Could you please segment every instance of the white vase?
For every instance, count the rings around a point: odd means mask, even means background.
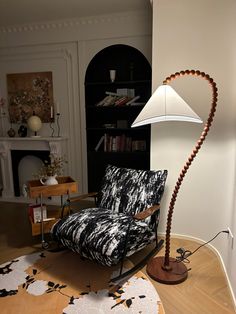
[[[116,75],[116,70],[111,70],[109,71],[110,73],[110,79],[112,83],[115,81]]]
[[[46,185],[54,185],[58,184],[58,181],[56,179],[56,175],[52,176],[49,176],[45,178],[41,178],[40,180],[41,184]]]

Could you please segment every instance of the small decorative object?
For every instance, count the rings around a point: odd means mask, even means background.
[[[27,127],[23,124],[21,125],[20,126],[18,130],[18,135],[21,137],[26,137],[27,135]]]
[[[22,187],[22,195],[27,198],[28,196],[28,189],[26,184],[23,184]]]
[[[57,136],[60,137],[60,126],[59,121],[60,117],[60,113],[57,113]]]
[[[8,136],[11,137],[15,137],[15,133],[16,134],[14,129],[11,127],[7,132]]]
[[[41,129],[42,125],[42,123],[41,119],[37,116],[36,117],[35,112],[33,112],[33,115],[28,119],[27,124],[30,130],[32,130],[34,133],[34,137],[38,137],[37,132]]]
[[[115,128],[116,126],[116,124],[112,123],[107,123],[103,124],[103,127],[106,128]]]
[[[35,223],[40,223],[42,218],[41,215],[42,213],[43,215],[43,220],[47,220],[47,209],[45,204],[42,204],[42,208],[41,209],[41,204],[29,204],[28,210],[29,216],[32,222],[32,223],[37,224]]]
[[[110,79],[112,83],[115,81],[116,75],[116,70],[109,70],[110,74]]]
[[[49,160],[45,160],[44,163],[44,164],[37,174],[33,175],[39,179],[42,185],[53,185],[58,184],[58,180],[57,182],[56,177],[62,174],[63,170],[63,166],[66,162],[64,158],[65,157],[57,156],[52,154],[52,155],[49,156]]]

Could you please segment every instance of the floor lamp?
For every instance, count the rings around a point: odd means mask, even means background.
[[[172,87],[167,84],[177,78],[187,75],[195,76],[206,80],[210,85],[212,92],[212,102],[209,115],[199,139],[180,173],[174,188],[168,210],[166,231],[165,240],[165,255],[156,257],[149,261],[147,267],[147,272],[151,278],[159,282],[167,284],[177,284],[182,282],[187,279],[188,271],[184,263],[178,261],[174,258],[170,257],[170,241],[172,217],[177,196],[183,180],[191,164],[201,147],[207,135],[212,124],[217,104],[217,96],[218,96],[216,84],[212,78],[209,75],[197,70],[184,70],[171,75],[164,80],[162,85],[155,91],[149,100],[132,125],[134,127],[150,124],[163,121],[184,121],[200,123],[203,122],[187,104],[175,91]]]

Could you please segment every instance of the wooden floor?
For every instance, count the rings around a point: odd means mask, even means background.
[[[191,263],[187,265],[191,269],[188,278],[185,282],[178,285],[165,285],[152,281],[158,292],[163,303],[166,314],[219,314],[236,313],[231,298],[225,277],[218,259],[214,252],[204,246],[190,258]],[[41,249],[40,240],[40,236],[34,237],[31,236],[31,228],[27,214],[27,205],[3,202],[0,202],[0,264],[9,260]],[[192,251],[200,245],[198,243],[187,240],[171,238],[171,255],[175,257],[177,248],[182,247]],[[130,259],[135,262],[142,256],[143,252],[139,252]],[[164,249],[162,249],[159,255],[164,255]],[[145,266],[142,271],[145,272]],[[147,312],[142,314],[148,314],[148,308]]]

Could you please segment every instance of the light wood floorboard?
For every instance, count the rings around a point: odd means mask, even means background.
[[[156,288],[163,303],[166,314],[225,314],[236,313],[233,304],[225,276],[222,270],[222,267],[216,254],[207,247],[203,247],[190,258],[191,263],[187,265],[191,270],[186,281],[178,285],[167,285],[161,284],[150,279]],[[34,252],[41,249],[41,236],[31,237],[31,228],[27,212],[27,204],[20,204],[4,202],[0,202],[0,264],[16,257]],[[177,248],[182,247],[192,251],[198,247],[199,243],[192,241],[181,239],[171,239],[171,256],[175,257]],[[144,251],[135,254],[131,259],[134,263],[144,255]],[[86,207],[87,203],[85,201],[81,207]],[[163,255],[164,249],[158,254]],[[146,273],[146,266],[142,271]]]
[[[190,263],[187,264],[187,268],[191,268],[186,281],[177,285],[165,285],[157,282],[151,279],[158,292],[163,303],[166,314],[212,314],[235,313],[231,296],[223,270],[217,255],[210,249],[206,247],[202,247],[199,251],[194,254],[190,259]],[[171,257],[177,257],[176,248],[183,247],[191,251],[195,250],[200,244],[196,242],[182,239],[172,238],[171,241]],[[164,248],[157,254],[160,255],[164,255]],[[138,260],[137,255],[142,253],[137,253],[134,260]],[[142,269],[146,274],[146,268]]]

